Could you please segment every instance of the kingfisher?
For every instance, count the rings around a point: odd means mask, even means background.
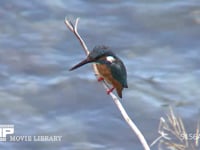
[[[71,68],[72,69],[68,69],[71,71],[84,65],[90,63],[95,63],[98,73],[98,77],[99,75],[98,81],[102,81],[103,80],[105,81],[112,86],[107,92],[107,94],[111,94],[109,93],[116,89],[117,93],[120,98],[122,98],[122,92],[123,88],[128,88],[127,79],[127,74],[125,66],[121,59],[114,54],[109,47],[105,46],[95,46],[91,52],[89,54],[86,59],[85,59]]]

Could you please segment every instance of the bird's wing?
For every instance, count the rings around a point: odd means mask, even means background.
[[[127,74],[126,69],[124,65],[120,59],[117,59],[115,62],[110,64],[111,71],[114,78],[124,86],[122,87],[128,87],[127,84]]]

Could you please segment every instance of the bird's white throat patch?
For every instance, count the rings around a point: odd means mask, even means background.
[[[115,58],[112,56],[107,56],[106,59],[107,61],[111,62],[111,63],[115,61]]]

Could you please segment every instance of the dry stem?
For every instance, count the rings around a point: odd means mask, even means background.
[[[171,107],[169,115],[167,115],[167,119],[166,120],[162,117],[160,118],[160,122],[158,132],[160,135],[151,145],[151,146],[155,144],[157,142],[159,142],[159,149],[163,149],[163,147],[164,147],[170,150],[197,150],[199,147],[199,143],[198,145],[199,139],[199,124],[198,122],[196,132],[192,133],[192,135],[196,135],[196,139],[195,137],[189,137],[190,133],[187,133],[185,127],[181,118],[176,116],[173,111]]]

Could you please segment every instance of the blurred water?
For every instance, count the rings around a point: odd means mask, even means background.
[[[115,1],[70,0],[66,1],[59,0],[55,1],[47,0],[42,1],[36,0],[32,1],[20,0],[22,1],[0,0],[0,27],[0,98],[0,124],[15,124],[15,135],[62,135],[62,142],[0,142],[0,149],[67,149],[74,150],[85,149],[89,150],[112,149],[118,150],[131,149],[143,149],[135,135],[126,124],[110,98],[100,84],[97,83],[90,66],[86,66],[73,72],[68,72],[69,68],[85,57],[81,47],[74,35],[68,31],[64,23],[65,16],[73,20],[80,16],[79,31],[90,49],[96,45],[103,44],[112,47],[116,54],[121,57],[127,67],[129,88],[123,91],[124,98],[122,102],[128,113],[134,120],[147,139],[150,144],[158,136],[157,131],[160,116],[165,115],[168,105],[174,106],[179,115],[184,118],[188,129],[199,119],[200,109],[199,93],[200,83],[200,50],[200,4],[198,0],[174,0],[170,1],[154,0],[150,2],[146,1],[123,1],[119,0]],[[153,149],[157,149],[156,145]]]

